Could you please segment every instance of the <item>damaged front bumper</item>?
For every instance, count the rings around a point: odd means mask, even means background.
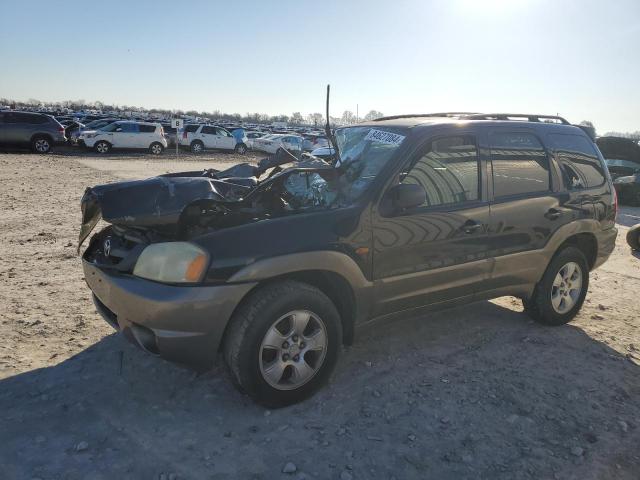
[[[83,260],[85,279],[93,294],[96,308],[107,322],[137,346],[150,353],[175,362],[185,364],[198,370],[205,370],[213,366],[227,324],[235,308],[241,300],[253,287],[256,283],[227,284],[211,286],[177,286],[163,284],[138,278],[131,275],[118,273],[101,269],[87,260]]]

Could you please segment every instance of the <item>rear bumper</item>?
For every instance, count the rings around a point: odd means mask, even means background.
[[[85,279],[94,296],[94,302],[98,311],[107,322],[137,346],[150,353],[172,361],[185,364],[198,370],[204,370],[211,367],[215,361],[225,328],[236,306],[256,283],[229,284],[218,286],[178,286],[166,285],[134,277],[104,271],[83,259]]]
[[[609,257],[615,248],[615,245],[618,232],[617,228],[613,227],[602,231],[601,231],[596,234],[598,252],[594,264],[593,269],[597,268],[603,264]]]

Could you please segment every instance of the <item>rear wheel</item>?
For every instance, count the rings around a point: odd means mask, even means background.
[[[195,154],[199,154],[203,152],[204,150],[204,144],[200,141],[193,141],[190,146],[191,152]]]
[[[235,152],[241,155],[243,155],[245,154],[247,150],[247,146],[243,143],[240,143],[235,146]]]
[[[225,358],[233,379],[237,386],[258,402],[269,407],[281,407],[301,401],[310,396],[326,382],[335,365],[341,341],[341,327],[339,315],[332,301],[314,286],[294,281],[285,281],[266,286],[252,294],[237,311],[231,321],[224,345]]]
[[[32,141],[32,150],[37,153],[41,154],[45,154],[50,152],[51,148],[51,143],[50,139],[44,136],[36,136]]]
[[[574,247],[566,247],[557,253],[551,261],[540,282],[536,285],[534,293],[531,299],[523,302],[525,308],[525,312],[538,322],[547,325],[560,325],[565,324],[572,320],[580,309],[583,303],[588,289],[589,277],[589,267],[583,252]]]
[[[111,146],[108,142],[104,141],[100,141],[96,143],[95,147],[94,147],[96,152],[101,154],[105,154],[109,152],[111,148]]]
[[[155,142],[150,145],[149,149],[150,153],[156,155],[160,155],[164,150],[164,149],[163,145],[158,142]]]

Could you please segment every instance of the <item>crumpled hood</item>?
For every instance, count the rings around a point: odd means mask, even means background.
[[[81,200],[82,222],[79,238],[78,251],[81,245],[101,218],[112,224],[127,226],[155,227],[177,223],[182,212],[187,205],[197,200],[208,199],[224,201],[224,197],[220,190],[220,186],[216,187],[216,180],[205,177],[164,177],[160,176],[143,180],[119,182],[87,188]]]

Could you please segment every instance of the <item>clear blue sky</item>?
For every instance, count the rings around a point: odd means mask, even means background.
[[[374,108],[388,114],[460,110],[471,111],[517,111],[562,114],[571,121],[592,120],[600,132],[640,130],[640,0],[523,0],[299,1],[193,1],[185,2],[114,0],[107,2],[5,1],[0,6],[0,96],[23,100],[34,98],[46,101],[81,99],[136,106],[277,114],[323,112],[325,83],[332,83],[332,116],[359,105],[361,115]]]

